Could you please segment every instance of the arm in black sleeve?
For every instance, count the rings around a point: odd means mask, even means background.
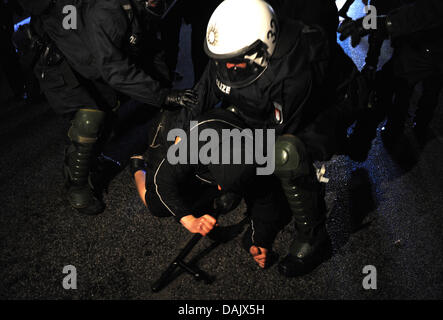
[[[147,104],[159,107],[162,105],[169,90],[161,87],[159,82],[155,80],[141,69],[137,67],[129,61],[128,56],[121,50],[125,39],[125,33],[127,29],[127,23],[124,13],[120,6],[108,8],[97,8],[94,19],[90,19],[90,31],[91,43],[94,47],[95,56],[97,65],[104,80],[108,82],[114,89],[139,101]]]
[[[389,14],[389,18],[392,24],[389,28],[390,34],[394,37],[405,35],[420,31],[427,30],[442,24],[443,22],[443,0],[418,0],[412,4],[402,7],[398,10]]]
[[[185,216],[192,214],[191,208],[187,204],[180,189],[184,184],[189,176],[191,169],[189,165],[181,165],[179,164],[175,166],[171,165],[165,157],[152,172],[149,172],[149,177],[146,181],[146,187],[147,191],[146,196],[146,202],[149,207],[153,204],[149,202],[153,199],[174,217],[179,222]]]
[[[203,164],[199,162],[196,164],[191,164],[191,153],[195,153],[200,154],[200,148],[207,144],[207,141],[198,140],[198,151],[192,149],[191,135],[190,131],[195,130],[200,132],[206,129],[212,129],[217,131],[221,138],[223,129],[231,129],[238,126],[240,121],[235,115],[228,111],[220,109],[216,109],[207,113],[199,119],[199,125],[186,129],[186,135],[189,139],[183,137],[183,142],[179,142],[177,146],[182,143],[185,144],[181,146],[186,150],[187,163],[180,163],[173,165],[165,158],[151,170],[151,175],[146,181],[147,196],[146,201],[149,207],[150,200],[154,198],[155,202],[160,204],[162,211],[165,212],[165,210],[175,217],[177,221],[188,215],[197,215],[201,212],[194,212],[195,208],[191,198],[189,198],[189,189],[192,184],[190,180],[195,178],[196,173],[209,171],[211,178],[208,180],[219,186],[225,191],[229,191],[237,193],[242,193],[244,188],[252,183],[250,181],[255,175],[255,165],[246,165],[242,164],[234,165],[227,165],[223,164],[223,148],[224,142],[219,139],[218,150],[212,150],[213,146],[211,146],[211,151],[218,155],[220,160],[215,163]],[[230,163],[233,163],[233,158],[232,145],[230,142]],[[245,150],[241,149],[241,154],[245,154]],[[230,140],[226,136],[225,140]]]

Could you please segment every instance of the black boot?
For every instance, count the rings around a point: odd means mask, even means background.
[[[68,200],[73,208],[74,208],[80,213],[88,215],[95,215],[103,212],[105,207],[103,202],[98,197],[95,193],[89,178],[91,159],[91,152],[90,148],[83,146],[73,144],[67,148],[65,158],[64,171],[67,189],[67,194]]]
[[[67,188],[67,196],[71,206],[80,213],[88,215],[95,215],[104,211],[105,206],[94,191],[90,179],[90,172],[94,151],[94,146],[97,140],[97,135],[103,119],[104,113],[98,110],[80,109],[76,114],[71,127],[68,133],[71,143],[65,153],[64,172]]]
[[[291,277],[300,276],[309,273],[330,256],[331,252],[331,243],[325,227],[326,209],[321,184],[317,181],[316,177],[311,175],[306,177],[300,178],[287,185],[290,189],[285,190],[285,194],[289,195],[288,198],[291,210],[294,216],[296,231],[294,238],[289,250],[289,254],[279,263],[279,272],[287,277]]]
[[[291,277],[303,275],[309,273],[328,257],[330,256],[331,249],[330,240],[325,228],[326,212],[323,187],[317,179],[314,168],[304,145],[302,141],[296,137],[291,135],[283,135],[277,140],[275,149],[276,169],[276,174],[279,178],[291,212],[294,217],[296,228],[296,233],[289,250],[289,254],[279,263],[279,272],[287,277]]]

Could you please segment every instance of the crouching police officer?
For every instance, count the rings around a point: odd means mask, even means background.
[[[212,60],[195,89],[199,94],[199,111],[212,108],[221,102],[221,107],[233,112],[246,123],[248,128],[275,129],[278,137],[275,146],[275,174],[279,179],[296,224],[297,230],[287,256],[279,263],[279,272],[288,277],[306,274],[320,264],[330,253],[330,241],[325,227],[326,209],[322,188],[312,161],[327,160],[337,151],[338,133],[342,133],[349,122],[342,119],[352,119],[355,106],[358,106],[358,72],[336,43],[328,43],[328,36],[322,29],[305,25],[301,21],[277,19],[271,6],[263,0],[225,0],[214,12],[208,24],[205,45],[205,51]]]
[[[158,110],[163,106],[181,107],[194,101],[195,97],[192,91],[171,91],[171,83],[168,77],[169,71],[162,60],[155,35],[155,27],[166,7],[162,1],[119,0],[105,1],[63,0],[19,0],[22,7],[32,15],[32,27],[39,36],[36,46],[41,49],[41,55],[35,69],[42,88],[51,105],[57,113],[72,116],[72,125],[68,133],[70,143],[65,155],[64,171],[68,189],[68,199],[73,208],[84,214],[98,214],[104,210],[104,204],[94,191],[90,179],[90,172],[98,143],[106,117],[129,97]],[[68,20],[67,14],[71,14]]]

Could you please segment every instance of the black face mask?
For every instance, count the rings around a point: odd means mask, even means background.
[[[245,87],[251,84],[261,76],[267,68],[267,64],[261,65],[246,57],[254,56],[255,58],[267,60],[268,56],[265,45],[259,40],[256,45],[252,46],[249,50],[234,57],[213,59],[216,68],[217,78],[225,84],[233,88],[238,88]]]
[[[20,4],[24,11],[32,15],[40,15],[46,12],[55,2],[55,0],[18,0],[19,4]]]

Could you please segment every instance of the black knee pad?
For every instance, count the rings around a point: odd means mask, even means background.
[[[275,146],[275,175],[281,179],[295,179],[299,177],[308,175],[310,172],[307,150],[302,141],[294,135],[287,134],[278,137]]]
[[[68,135],[71,141],[76,142],[82,144],[92,144],[96,142],[98,137],[99,132],[102,125],[106,114],[102,111],[94,109],[79,109],[76,113],[72,122],[72,125],[68,132]]]

